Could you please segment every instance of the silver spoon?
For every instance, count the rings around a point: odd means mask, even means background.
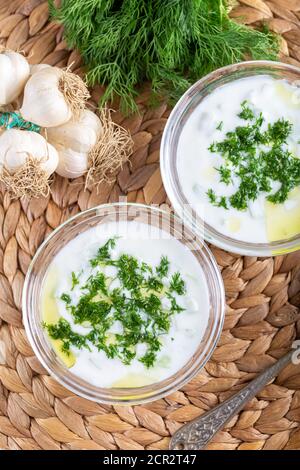
[[[246,386],[224,402],[197,418],[188,423],[175,432],[171,439],[169,448],[175,450],[203,450],[217,432],[223,428],[227,422],[239,412],[245,405],[249,401],[273,379],[278,375],[280,371],[290,363],[296,351],[292,350],[275,363],[260,374]]]

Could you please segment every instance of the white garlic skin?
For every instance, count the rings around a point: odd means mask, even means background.
[[[23,91],[25,85],[30,75],[30,67],[25,57],[17,52],[11,51],[3,51],[0,55],[0,105],[8,105],[18,98],[18,97]]]
[[[50,65],[46,64],[35,64],[30,66],[30,76],[31,76],[36,73],[40,71],[45,69],[46,68],[51,67]]]
[[[0,137],[0,162],[12,175],[24,164],[30,155],[40,161],[41,167],[49,177],[56,170],[58,163],[58,154],[55,148],[45,140],[43,136],[35,132],[15,129],[8,129],[3,132]]]
[[[63,177],[74,178],[81,176],[88,170],[88,154],[96,144],[102,132],[102,125],[98,116],[89,110],[85,109],[81,114],[77,121],[72,120],[61,126],[50,128],[46,130],[47,140],[57,149],[59,156],[59,163],[56,172]]]
[[[69,148],[58,145],[57,144],[56,148],[59,158],[58,165],[56,169],[56,173],[63,177],[73,179],[79,177],[83,175],[87,172],[88,168],[88,153],[77,152]]]
[[[23,118],[42,127],[54,127],[65,123],[71,119],[72,115],[70,107],[67,103],[62,92],[59,89],[59,82],[63,71],[55,67],[48,66],[34,72],[27,82],[24,91],[23,103],[20,112]]]

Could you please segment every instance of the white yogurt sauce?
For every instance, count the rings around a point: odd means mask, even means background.
[[[177,169],[182,190],[189,203],[204,220],[208,224],[224,235],[237,240],[254,243],[264,243],[277,240],[281,237],[288,238],[300,232],[300,189],[292,191],[289,198],[283,205],[266,203],[266,194],[261,194],[256,201],[250,203],[248,209],[244,211],[240,211],[231,207],[227,210],[221,207],[216,207],[211,204],[206,194],[207,190],[212,188],[217,195],[231,196],[239,189],[240,179],[236,176],[233,183],[228,186],[221,182],[219,174],[215,168],[220,166],[223,160],[220,154],[213,153],[207,149],[214,142],[220,142],[224,140],[227,132],[234,131],[237,126],[244,126],[245,122],[237,116],[241,110],[241,103],[247,100],[251,108],[258,114],[262,112],[265,119],[263,131],[269,123],[273,123],[282,117],[288,120],[293,124],[293,131],[288,140],[288,148],[295,156],[300,157],[300,121],[299,117],[300,105],[300,89],[283,80],[278,80],[266,75],[262,75],[242,79],[226,84],[215,90],[201,102],[188,119],[183,128],[179,139],[177,155]],[[220,131],[217,128],[221,121],[223,125]],[[273,185],[274,192],[280,187]],[[280,226],[275,226],[275,219]]]
[[[60,298],[63,293],[67,292],[71,295],[72,303],[78,301],[81,294],[79,288],[71,289],[71,273],[82,271],[81,280],[87,279],[91,271],[89,260],[94,257],[99,247],[117,234],[119,238],[113,253],[114,258],[124,253],[135,256],[139,261],[143,261],[153,266],[159,263],[161,256],[167,256],[170,262],[170,274],[179,271],[186,284],[186,295],[178,297],[178,303],[186,310],[173,316],[171,328],[168,334],[162,336],[162,346],[154,366],[148,369],[138,360],[145,352],[142,344],[138,346],[137,356],[130,365],[125,365],[117,358],[109,359],[103,351],[99,351],[91,344],[91,352],[85,349],[80,350],[72,346],[71,350],[77,361],[70,368],[71,372],[95,386],[108,387],[120,386],[125,387],[141,386],[163,380],[175,373],[188,362],[197,349],[207,326],[209,310],[209,296],[206,281],[202,270],[194,255],[182,243],[161,230],[151,227],[151,235],[149,231],[149,226],[143,223],[133,221],[128,223],[124,222],[109,222],[104,225],[92,228],[81,234],[67,244],[56,256],[50,266],[44,284],[44,289],[42,295],[44,309],[53,304],[49,303],[46,296],[54,296],[57,310],[54,317],[62,316],[70,322],[73,330],[81,334],[87,334],[89,330],[80,325],[75,325],[70,314],[66,309],[65,304]],[[119,326],[115,324],[111,328],[111,333],[122,333]],[[47,311],[42,314],[47,323],[50,318]],[[108,271],[115,268],[105,267]],[[113,274],[106,271],[107,276]]]

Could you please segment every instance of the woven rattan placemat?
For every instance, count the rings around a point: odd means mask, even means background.
[[[113,118],[131,131],[135,145],[130,167],[126,165],[113,185],[103,184],[99,193],[84,191],[82,181],[75,185],[59,177],[55,179],[50,199],[24,201],[12,200],[2,188],[0,192],[0,448],[19,449],[166,449],[171,434],[185,422],[194,418],[226,398],[288,350],[300,329],[300,252],[283,257],[260,259],[233,255],[212,247],[222,273],[226,288],[228,306],[224,329],[220,343],[204,371],[181,390],[164,399],[142,406],[104,406],[79,398],[57,384],[46,372],[34,356],[25,336],[21,316],[21,293],[25,274],[31,258],[44,237],[62,222],[79,211],[126,195],[129,201],[164,204],[166,199],[159,170],[159,148],[161,135],[169,113],[165,104],[151,111],[145,105],[147,90],[139,95],[140,114],[126,119],[117,111]],[[300,449],[300,366],[288,366],[273,384],[269,385],[237,416],[218,434],[210,445],[209,449]],[[73,70],[80,71],[80,58],[76,52],[68,51],[62,37],[62,27],[48,22],[47,2],[40,0],[0,0],[0,41],[10,48],[25,51],[31,63],[45,62],[63,67],[71,64]],[[248,25],[266,21],[271,28],[282,35],[282,60],[298,65],[300,60],[300,0],[243,0],[231,14],[242,17]],[[100,86],[92,92],[95,105],[101,93]]]

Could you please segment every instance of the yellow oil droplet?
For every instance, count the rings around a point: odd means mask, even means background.
[[[115,344],[116,340],[116,335],[112,333],[108,333],[107,336],[106,344],[107,346]]]
[[[43,321],[48,324],[54,324],[58,322],[59,318],[59,314],[57,304],[55,297],[55,293],[57,285],[58,274],[54,268],[48,274],[46,279],[45,284],[42,295],[42,311]],[[54,350],[57,355],[68,368],[72,367],[75,364],[76,360],[75,356],[72,353],[68,354],[65,353],[61,350],[62,346],[62,341],[49,338],[51,344]]]
[[[229,217],[229,219],[227,221],[227,227],[230,232],[235,233],[239,231],[241,227],[241,222],[239,218],[237,217]]]
[[[204,168],[203,172],[203,176],[209,181],[213,181],[217,173],[217,171],[214,167],[210,166]]]
[[[299,146],[297,145],[291,145],[291,146],[290,150],[293,155],[297,158],[300,158],[299,151]]]
[[[294,208],[287,209],[284,204],[273,204],[267,201],[266,202],[266,221],[267,235],[269,242],[273,242],[290,238],[300,233],[300,188],[296,188],[289,194],[288,203],[293,203]]]
[[[275,89],[278,97],[282,99],[287,106],[291,108],[298,108],[300,107],[299,96],[295,91],[287,87],[284,83],[280,82],[279,81],[276,85]]]
[[[147,376],[142,374],[137,374],[131,373],[129,374],[128,374],[124,377],[120,379],[113,384],[113,388],[128,388],[141,387],[152,384],[156,381],[151,376]]]

